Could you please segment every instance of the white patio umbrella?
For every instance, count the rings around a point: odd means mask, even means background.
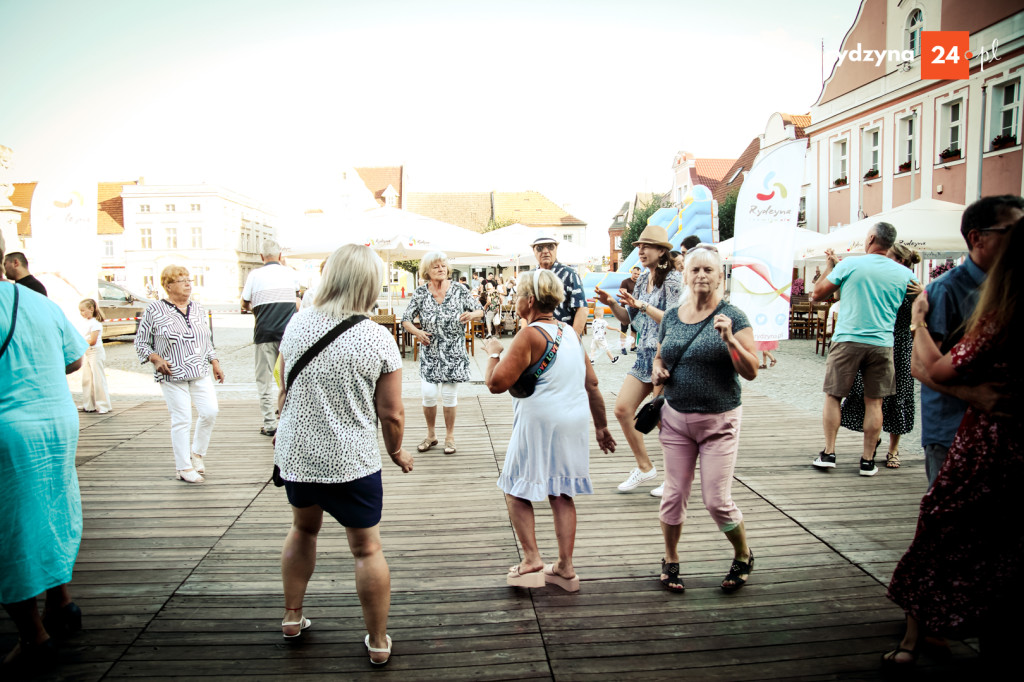
[[[804,260],[824,260],[824,250],[831,247],[838,256],[863,254],[867,231],[878,222],[889,222],[897,229],[897,242],[919,251],[923,259],[955,258],[964,255],[968,249],[960,231],[960,220],[965,207],[959,204],[925,198],[909,203],[840,228],[826,235],[824,239],[806,249],[802,255]]]
[[[387,262],[389,283],[391,263],[396,260],[415,259],[435,251],[441,251],[450,257],[463,256],[489,256],[493,251],[481,234],[427,217],[392,208],[382,207],[346,219],[330,236],[325,236],[307,244],[292,245],[285,250],[288,257],[295,258],[324,258],[341,246],[348,243],[363,244],[373,249]],[[390,285],[388,297],[390,307],[392,294]]]
[[[518,223],[487,232],[482,235],[495,254],[508,254],[504,260],[496,256],[490,259],[460,257],[453,262],[462,265],[495,265],[506,266],[521,265],[536,267],[537,263],[532,247],[532,241],[546,230]],[[561,241],[558,245],[558,261],[567,265],[580,265],[588,262],[590,258],[580,246],[568,241]]]

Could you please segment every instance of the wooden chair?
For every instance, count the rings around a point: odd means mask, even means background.
[[[790,316],[790,338],[812,338],[814,331],[814,320],[812,314],[812,304],[809,302],[796,302],[791,305]]]
[[[811,304],[812,334],[816,342],[816,353],[820,353],[824,355],[831,340],[831,332],[829,328],[829,312],[832,304],[830,300],[823,302],[815,302]]]
[[[475,354],[475,338],[473,321],[468,321],[465,326],[465,340],[467,352],[472,356]]]
[[[831,347],[832,340],[838,316],[838,312],[830,312],[816,336],[816,352],[820,351],[821,355],[826,356]]]

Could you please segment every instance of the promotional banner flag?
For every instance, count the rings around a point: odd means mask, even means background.
[[[788,338],[788,327],[796,226],[799,209],[800,190],[804,173],[806,140],[800,139],[778,146],[754,164],[741,186],[737,200],[734,231],[734,250],[730,302],[744,311],[752,324],[756,341],[767,342]]]

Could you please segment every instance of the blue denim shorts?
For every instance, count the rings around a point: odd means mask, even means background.
[[[313,483],[285,481],[284,485],[289,503],[294,507],[303,508],[317,505],[336,519],[342,526],[352,528],[370,528],[379,524],[381,518],[383,496],[381,470],[365,477],[344,483]]]

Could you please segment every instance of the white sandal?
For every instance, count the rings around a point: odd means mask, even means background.
[[[204,456],[202,455],[198,455],[193,453],[191,456],[194,470],[201,475],[205,475]]]
[[[205,479],[193,468],[182,470],[176,470],[176,477],[178,480],[182,480],[189,483],[203,483]]]
[[[300,621],[284,622],[281,623],[282,628],[290,626],[298,626],[301,628],[297,633],[293,634],[282,633],[283,637],[287,639],[297,638],[302,635],[303,631],[311,626],[312,622],[307,618],[303,616]]]
[[[390,656],[382,661],[377,661],[370,657],[371,664],[380,666],[385,664],[389,661],[392,647],[392,640],[389,635],[385,635],[387,643],[387,648],[374,648],[370,646],[370,635],[368,634],[364,638],[364,643],[369,653],[386,653]]]

